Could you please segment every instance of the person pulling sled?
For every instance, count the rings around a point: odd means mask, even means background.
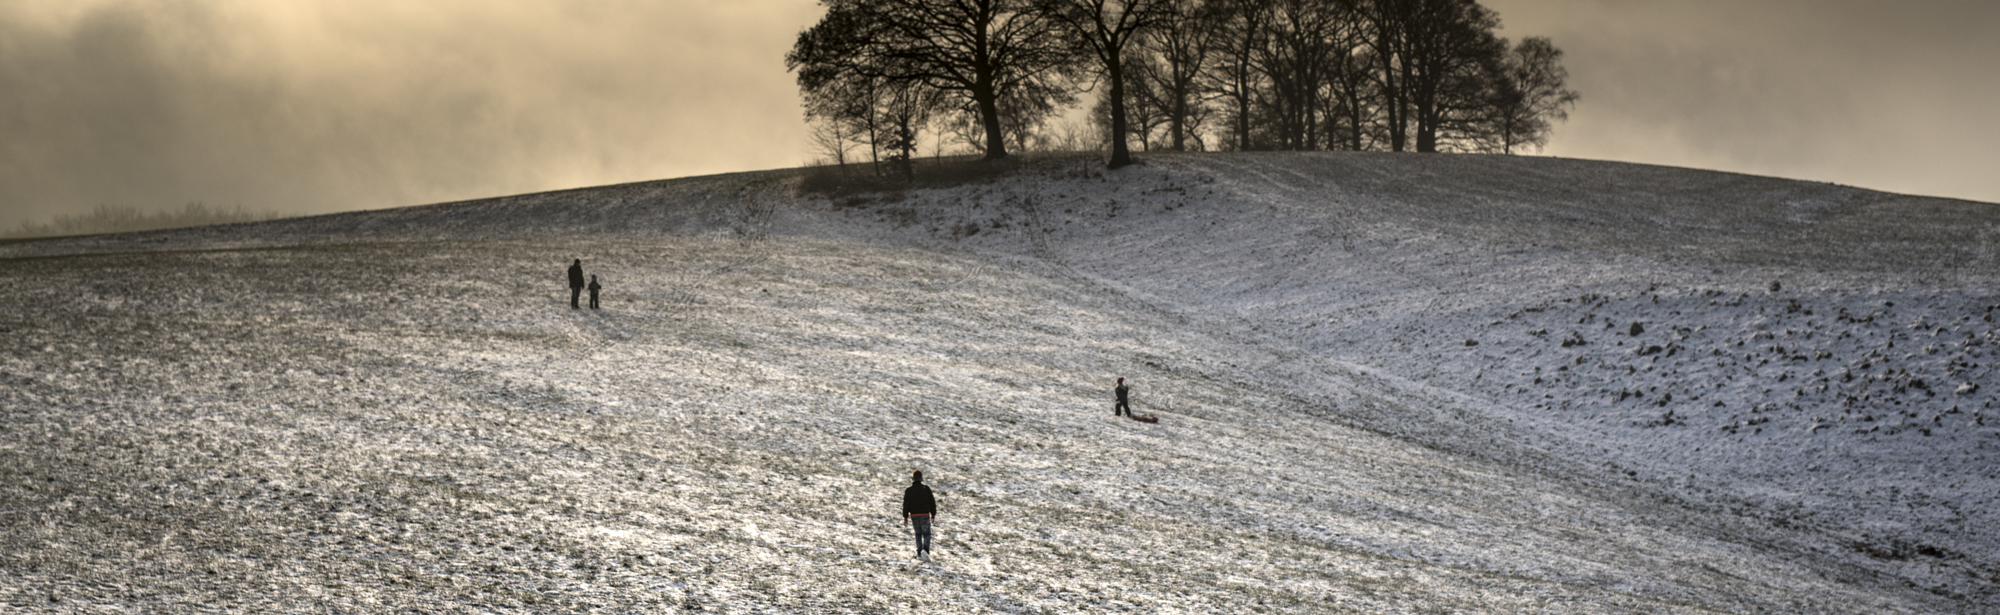
[[[1125,416],[1130,417],[1131,413],[1129,405],[1129,388],[1125,383],[1124,377],[1118,377],[1114,390],[1115,399],[1114,416]]]
[[[1139,422],[1154,423],[1158,421],[1157,417],[1133,414],[1130,408],[1129,399],[1130,387],[1126,385],[1123,377],[1119,377],[1114,388],[1115,401],[1114,416],[1123,416]]]

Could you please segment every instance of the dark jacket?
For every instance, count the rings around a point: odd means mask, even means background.
[[[1129,388],[1125,385],[1119,385],[1114,388],[1114,392],[1116,397],[1116,401],[1121,402],[1128,402]]]
[[[903,501],[903,511],[906,518],[913,514],[936,515],[936,504],[931,490],[924,484],[918,483],[912,485],[906,489]]]
[[[572,288],[582,288],[585,284],[585,280],[583,270],[580,264],[574,264],[568,268],[569,283]]]

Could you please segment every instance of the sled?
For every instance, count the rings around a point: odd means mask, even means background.
[[[1130,415],[1129,418],[1136,421],[1146,423],[1158,423],[1158,418],[1154,416],[1140,415]]]

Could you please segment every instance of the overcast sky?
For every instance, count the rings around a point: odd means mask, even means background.
[[[294,214],[387,207],[629,181],[795,166],[812,159],[793,81],[781,60],[797,33],[821,14],[811,0],[7,0],[0,2],[0,228],[104,204],[163,209],[193,201]],[[1505,21],[1505,37],[1552,36],[1583,99],[1559,128],[1545,154],[1690,166],[1836,182],[1886,190],[2000,202],[2000,116],[2000,3],[1977,0],[1483,0]]]

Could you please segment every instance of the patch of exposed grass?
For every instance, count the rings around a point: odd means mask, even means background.
[[[1018,170],[1026,163],[1047,159],[1080,157],[1084,154],[1060,153],[1044,153],[991,160],[970,156],[925,160],[914,162],[910,174],[907,178],[891,165],[853,164],[841,166],[825,166],[808,169],[797,187],[798,194],[822,196],[840,203],[855,202],[857,196],[865,199],[899,201],[904,190],[948,188],[994,181]]]

